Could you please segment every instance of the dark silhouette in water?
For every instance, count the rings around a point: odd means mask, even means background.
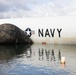
[[[43,49],[44,48],[40,49],[39,47],[38,56],[39,54],[39,59],[40,61],[44,59],[45,56],[47,61],[51,60],[52,61],[56,61],[56,57],[55,56],[53,48],[51,52],[49,51],[51,50]],[[61,59],[61,53],[59,49],[58,54],[58,58],[60,62]]]
[[[27,49],[29,49],[31,45],[26,45],[20,44],[18,45],[0,45],[0,59],[1,61],[5,60],[7,62],[11,60],[15,57],[19,58],[23,56],[24,55],[20,55],[27,51]]]
[[[44,58],[43,57],[44,53],[44,49],[41,49],[40,51],[40,48],[38,54],[39,52],[39,60],[43,60]]]
[[[0,45],[0,61],[5,61],[4,60],[7,62],[11,60],[15,57],[17,58],[21,58],[21,57],[25,56],[25,58],[31,58],[33,54],[33,50],[31,49],[31,45],[30,44],[26,45],[22,44],[17,45],[19,44],[15,45]],[[53,48],[52,50],[48,50],[43,48],[40,49],[39,47],[38,53],[39,57],[37,58],[41,61],[46,59],[46,61],[50,61],[48,60],[55,61],[56,60]],[[58,59],[61,60],[61,52],[59,49],[58,54]],[[1,63],[2,62],[0,62],[0,63]]]
[[[51,54],[52,52],[51,57],[51,62],[52,60],[55,61],[54,50],[52,48],[52,50]]]
[[[50,50],[47,51],[45,48],[45,52],[47,61],[49,61]]]
[[[54,56],[54,50],[52,48],[52,56]]]
[[[61,60],[61,53],[59,49],[58,56],[59,60]]]

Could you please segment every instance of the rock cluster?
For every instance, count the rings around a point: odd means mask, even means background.
[[[26,33],[16,26],[12,24],[10,24],[4,23],[6,24],[1,24],[0,27],[0,44],[5,43],[15,43],[16,44],[21,43],[25,43],[28,44],[26,43],[31,44],[33,43],[31,39],[28,37]]]

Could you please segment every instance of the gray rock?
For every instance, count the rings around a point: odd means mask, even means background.
[[[16,44],[21,43],[27,43],[32,44],[33,43],[31,39],[26,35],[26,33],[16,26],[12,24],[10,24],[4,23],[6,24],[1,24],[0,27],[0,44],[5,43],[18,43]]]

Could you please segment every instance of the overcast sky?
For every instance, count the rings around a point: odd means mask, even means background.
[[[0,18],[15,17],[20,17],[27,16],[25,17],[36,16],[53,16],[68,15],[75,15],[76,13],[76,0],[0,0]]]

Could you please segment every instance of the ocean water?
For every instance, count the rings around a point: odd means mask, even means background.
[[[76,75],[76,45],[53,45],[47,44],[49,45],[36,44],[32,44],[34,45],[0,45],[0,75]],[[65,57],[65,64],[62,64],[61,62],[61,58],[64,57]]]

